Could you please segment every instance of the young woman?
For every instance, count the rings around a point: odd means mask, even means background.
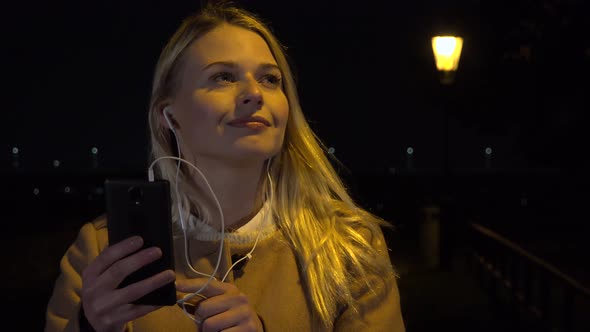
[[[204,5],[200,12],[185,19],[163,50],[156,66],[149,112],[153,163],[157,178],[170,181],[173,204],[175,271],[164,271],[145,280],[122,288],[117,287],[127,275],[162,256],[161,248],[143,248],[141,238],[134,237],[117,243],[108,244],[107,221],[104,216],[84,225],[61,261],[61,271],[47,309],[46,331],[247,331],[405,331],[396,279],[381,229],[387,223],[356,205],[326,155],[324,147],[306,122],[298,101],[296,86],[282,46],[262,20],[245,10],[226,3]],[[132,301],[174,280],[179,301],[177,306],[134,305]]]

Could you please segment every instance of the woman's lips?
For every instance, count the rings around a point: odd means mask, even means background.
[[[228,125],[233,127],[240,128],[246,128],[250,129],[259,130],[266,128],[267,126],[263,123],[255,121],[251,121],[249,122],[244,122],[228,123]]]
[[[228,125],[233,127],[240,128],[246,128],[259,130],[266,127],[270,127],[270,123],[263,117],[256,115],[252,116],[244,117],[235,119],[229,122]]]

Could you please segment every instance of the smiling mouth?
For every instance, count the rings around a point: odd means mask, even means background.
[[[248,121],[246,122],[242,122],[227,124],[230,126],[238,128],[244,128],[256,130],[260,130],[265,128],[268,126],[267,125],[261,122],[255,121]]]
[[[266,127],[270,127],[269,121],[263,117],[258,115],[251,115],[253,116],[248,116],[240,118],[235,119],[227,123],[230,126],[237,128],[245,128],[255,130],[261,130]]]

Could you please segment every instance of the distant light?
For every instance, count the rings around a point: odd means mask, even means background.
[[[98,153],[98,149],[96,147],[92,147],[91,152],[92,154],[96,155]]]
[[[335,148],[331,147],[328,149],[328,153],[330,154],[334,154],[335,152]]]
[[[58,167],[60,166],[60,161],[58,160],[54,160],[53,162],[53,166],[57,168]]]
[[[414,151],[413,147],[408,147],[406,151],[408,155],[413,155]]]
[[[443,71],[453,71],[457,70],[459,62],[463,44],[463,38],[459,37],[449,36],[436,36],[432,38],[432,46],[433,50],[436,60],[436,65],[438,70]]]
[[[492,148],[488,147],[486,147],[485,150],[485,154],[489,156],[492,154]]]
[[[33,190],[33,194],[37,196],[38,194],[39,196],[39,192],[40,192],[38,188],[34,188]]]
[[[69,186],[67,186],[64,188],[64,192],[66,193],[70,193],[71,189]]]
[[[18,147],[13,147],[12,149],[12,153],[14,154],[18,154],[19,152],[19,151]]]

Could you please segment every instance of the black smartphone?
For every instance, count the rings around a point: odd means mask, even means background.
[[[145,279],[167,269],[174,269],[174,256],[172,240],[171,205],[169,182],[165,180],[156,180],[152,182],[141,179],[106,179],[104,184],[109,244],[114,244],[134,235],[140,235],[144,241],[143,248],[158,246],[162,251],[162,257],[153,262],[148,264],[126,277],[118,287],[121,288]],[[137,300],[133,304],[162,305],[174,305],[176,301],[176,291],[174,282],[170,282]]]

